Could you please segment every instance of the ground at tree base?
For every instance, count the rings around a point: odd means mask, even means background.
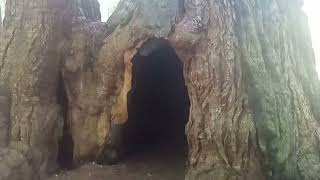
[[[152,152],[142,153],[134,156],[115,165],[105,166],[100,165],[93,163],[88,164],[76,169],[69,171],[64,171],[47,179],[48,180],[183,180],[185,172],[185,163],[181,156],[177,155],[171,152],[169,153],[159,150],[156,152]]]

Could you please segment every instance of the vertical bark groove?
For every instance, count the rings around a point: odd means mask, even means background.
[[[191,104],[190,115],[186,130],[189,151],[186,176],[185,180],[228,179],[272,179],[276,180],[295,179],[318,179],[320,170],[319,138],[320,106],[320,85],[315,68],[315,62],[305,16],[301,10],[302,2],[298,0],[213,0],[121,0],[107,23],[101,23],[98,0],[36,0],[30,1],[8,0],[2,36],[0,71],[0,85],[8,89],[10,100],[10,127],[6,127],[11,134],[10,142],[5,145],[9,153],[0,152],[0,156],[10,156],[17,149],[23,149],[23,158],[16,162],[33,172],[37,170],[41,178],[55,170],[58,147],[58,139],[61,138],[63,119],[61,105],[58,101],[59,76],[61,72],[65,85],[68,102],[68,117],[66,121],[70,126],[70,133],[74,142],[73,157],[76,162],[98,160],[116,160],[123,127],[128,120],[127,95],[131,87],[132,65],[131,60],[143,43],[153,38],[161,38],[167,40],[176,51],[183,66],[183,72]],[[7,177],[13,177],[15,169],[7,173]],[[32,164],[25,163],[32,158]],[[30,173],[23,172],[30,178]]]

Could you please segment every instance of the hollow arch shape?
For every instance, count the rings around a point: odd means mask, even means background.
[[[128,144],[142,144],[148,146],[152,144],[156,146],[162,144],[174,143],[186,149],[185,126],[189,118],[190,103],[184,78],[182,64],[175,51],[167,40],[154,38],[146,41],[139,49],[132,60],[132,87],[127,96],[128,101],[127,105],[128,117],[128,122],[126,123],[125,134],[128,133]]]
[[[127,129],[132,129],[130,122],[135,121],[132,117],[132,104],[131,107],[131,117],[130,114],[130,104],[133,101],[140,101],[138,100],[132,100],[132,93],[136,96],[140,96],[139,98],[145,99],[148,97],[143,97],[135,93],[138,86],[144,86],[144,88],[149,88],[150,93],[154,93],[153,84],[148,80],[141,80],[141,75],[139,80],[137,80],[142,82],[138,85],[136,80],[137,68],[146,68],[143,70],[148,70],[148,68],[157,68],[148,71],[157,71],[158,78],[167,78],[167,80],[163,81],[165,87],[170,87],[162,90],[161,89],[160,96],[165,96],[162,98],[170,98],[163,102],[166,106],[177,109],[165,111],[171,114],[162,120],[164,124],[168,123],[168,127],[162,127],[160,123],[154,130],[155,131],[162,128],[163,131],[168,131],[170,130],[165,128],[177,128],[172,131],[176,131],[178,132],[171,137],[177,137],[185,144],[181,144],[181,147],[185,148],[183,152],[187,152],[187,143],[185,131],[185,127],[189,119],[190,103],[189,96],[184,78],[183,65],[175,50],[171,45],[170,41],[163,38],[149,38],[149,39],[142,41],[133,49],[125,51],[124,60],[125,67],[123,85],[119,96],[115,105],[112,109],[112,125],[119,125],[123,128],[120,133],[112,133],[116,128],[111,128],[111,141],[122,139],[121,147],[115,147],[115,149],[123,148],[126,150],[129,141],[126,141],[125,137],[118,137],[123,135],[125,136],[131,133],[131,131]],[[139,65],[135,64],[139,61],[142,62],[156,63],[156,65],[146,65],[146,67],[141,67],[143,63]],[[176,124],[166,119],[174,118],[177,119]],[[160,54],[159,58],[155,60],[151,59]],[[120,143],[117,142],[111,142],[112,146]],[[165,106],[157,106],[161,109]],[[139,122],[140,125],[147,122]],[[159,132],[159,136],[165,135]],[[112,137],[112,134],[116,135],[116,138]],[[160,58],[160,62],[156,62]],[[140,87],[138,91],[142,91]],[[175,95],[169,94],[171,93],[175,93]],[[152,126],[151,129],[156,127]],[[169,93],[168,91],[173,91]]]
[[[175,54],[177,58],[181,64],[181,68],[184,81],[186,80],[185,70],[183,64],[184,59],[189,59],[190,54],[183,55],[183,53],[187,53],[185,51],[181,52],[179,51],[180,45],[178,45],[175,39],[166,39],[162,37],[158,38],[158,37],[151,36],[137,42],[133,47],[129,48],[124,52],[123,57],[124,65],[123,80],[123,84],[115,104],[112,106],[111,113],[111,124],[122,125],[126,123],[128,119],[128,111],[127,107],[128,99],[127,95],[132,89],[132,78],[133,62],[134,56],[142,52],[145,56],[149,53],[150,54],[158,48],[165,47],[171,48]],[[189,96],[188,90],[187,92],[188,98]],[[185,49],[182,46],[181,49]],[[188,89],[187,85],[186,87],[187,91]],[[112,127],[111,130],[112,132]]]

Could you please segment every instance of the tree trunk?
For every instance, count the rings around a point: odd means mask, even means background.
[[[7,0],[6,5],[6,14],[4,22],[4,30],[2,38],[1,57],[1,86],[9,89],[11,102],[10,109],[10,143],[17,142],[22,146],[26,146],[30,147],[30,156],[32,156],[32,169],[39,171],[40,178],[56,170],[56,157],[58,145],[58,139],[61,135],[61,131],[63,123],[61,115],[61,108],[57,101],[57,88],[61,62],[63,55],[63,46],[64,42],[63,29],[66,19],[61,19],[66,15],[65,11],[68,4],[62,0],[56,1],[31,1]],[[18,176],[12,171],[7,178],[9,179]],[[4,162],[9,168],[11,163],[9,158],[8,162]],[[21,179],[31,179],[36,177],[27,176]]]
[[[5,123],[7,130],[0,135],[9,133],[10,136],[1,137],[1,144],[8,144],[5,142],[10,141],[6,148],[7,150],[0,153],[0,156],[9,157],[2,161],[1,159],[0,179],[31,179],[29,180],[41,179],[57,170],[57,160],[59,141],[62,137],[63,123],[63,101],[61,102],[61,97],[63,91],[60,86],[62,67],[65,58],[68,52],[72,30],[72,22],[73,18],[77,17],[85,19],[88,14],[88,19],[93,20],[101,19],[99,13],[94,14],[89,12],[100,12],[86,4],[82,4],[77,1],[59,0],[49,0],[45,1],[39,0],[26,1],[16,0],[7,0],[6,5],[6,13],[1,41],[0,81],[1,93],[7,90],[10,92],[6,99],[11,99],[11,104],[1,102],[1,111],[3,111],[2,106],[6,106],[10,109],[10,116],[2,117],[0,121],[1,126],[9,117],[9,123]],[[26,149],[24,154],[18,149]],[[11,155],[20,157],[18,158],[10,158]],[[1,112],[2,116],[8,112]],[[7,151],[11,153],[6,154]]]
[[[8,0],[3,34],[1,40],[0,83],[0,133],[11,134],[0,137],[0,145],[9,150],[5,153],[0,152],[0,156],[10,156],[10,152],[16,149],[25,149],[21,153],[24,158],[14,163],[28,166],[24,180],[41,178],[55,170],[57,156],[71,150],[74,162],[97,160],[116,161],[121,145],[122,128],[128,119],[127,94],[131,90],[132,68],[132,59],[149,38],[162,38],[168,41],[175,50],[183,64],[184,75],[191,104],[189,120],[186,129],[189,153],[187,165],[186,180],[233,179],[282,179],[317,179],[320,175],[320,133],[319,129],[320,117],[320,83],[316,73],[314,56],[306,18],[301,10],[302,2],[298,0],[213,0],[122,0],[106,24],[99,22],[100,17],[97,1],[87,0],[64,1],[66,0],[28,1]],[[0,161],[0,178],[9,179],[17,178],[15,168],[2,176],[3,166],[10,170],[9,162]],[[39,177],[31,177],[30,171],[39,173]],[[70,141],[64,141],[67,136],[72,137]],[[72,143],[72,147],[65,147]]]

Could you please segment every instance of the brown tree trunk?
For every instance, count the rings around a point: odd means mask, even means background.
[[[1,107],[1,134],[10,134],[10,136],[5,136],[1,137],[1,144],[7,144],[6,151],[1,152],[0,156],[8,157],[3,161],[1,159],[0,179],[41,179],[57,170],[57,158],[59,142],[62,135],[64,105],[60,103],[62,89],[59,87],[63,61],[68,52],[72,30],[72,21],[74,17],[84,18],[88,15],[88,19],[95,20],[100,19],[100,14],[87,4],[82,4],[77,1],[53,0],[42,1],[38,0],[23,1],[19,0],[7,0],[6,5],[6,13],[1,41],[0,80],[1,97],[3,96],[2,92],[9,91],[6,97],[2,98]],[[6,132],[2,130],[3,124],[7,127]],[[10,118],[7,114],[6,109],[10,109]],[[11,99],[11,104],[7,103],[6,99]],[[18,156],[18,159],[10,158],[10,156]],[[2,108],[5,104],[8,107]]]
[[[115,161],[118,154],[122,127],[128,120],[127,95],[131,88],[132,70],[132,58],[149,38],[164,38],[173,46],[182,62],[186,84],[191,103],[189,120],[186,129],[189,153],[185,180],[229,179],[317,179],[320,175],[320,138],[319,134],[320,110],[320,84],[316,72],[313,52],[306,18],[301,9],[302,4],[300,0],[211,0],[122,0],[106,24],[99,22],[100,17],[97,1],[85,0],[64,1],[66,0],[28,1],[8,0],[3,34],[1,40],[0,83],[0,127],[1,133],[12,135],[0,137],[0,145],[9,150],[5,153],[0,152],[0,156],[10,157],[15,149],[25,157],[14,163],[23,165],[26,179],[38,179],[31,172],[37,171],[41,178],[55,169],[57,156],[59,147],[65,149],[69,141],[61,141],[69,135],[73,144],[71,156],[75,162],[105,159],[109,161]],[[1,167],[10,167],[6,161],[0,161],[0,178],[12,179],[17,178],[15,168],[3,175]],[[63,92],[67,96],[61,99]],[[4,109],[11,109],[10,113]]]
[[[18,148],[25,146],[30,147],[30,153],[26,159],[32,155],[32,161],[27,161],[32,168],[39,172],[40,178],[56,170],[56,157],[58,145],[58,139],[60,136],[63,123],[61,115],[61,108],[57,101],[57,87],[61,61],[63,57],[64,42],[63,27],[67,18],[63,19],[66,14],[66,9],[69,5],[64,0],[52,1],[31,1],[9,0],[6,3],[6,14],[4,22],[4,31],[2,36],[0,78],[2,87],[9,89],[11,102],[10,109],[10,144],[18,142]],[[13,163],[9,160],[4,165],[10,167],[10,164],[16,164],[18,168],[20,163],[24,163],[24,159]],[[9,174],[8,179],[18,176],[13,169]],[[36,177],[31,177],[26,175],[23,179],[31,179]]]

